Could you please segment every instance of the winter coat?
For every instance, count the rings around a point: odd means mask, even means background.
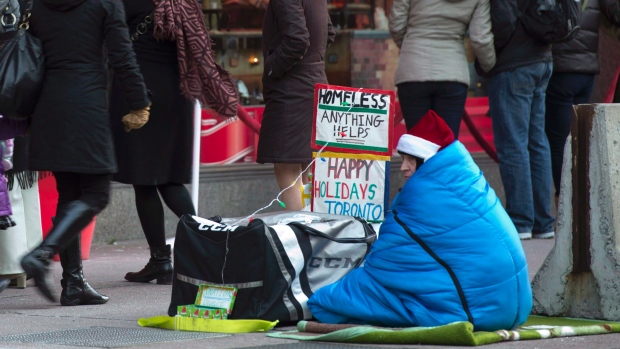
[[[476,71],[482,76],[489,77],[501,72],[532,64],[552,61],[551,50],[551,45],[540,42],[530,36],[526,32],[518,17],[519,10],[524,8],[526,2],[531,0],[491,0],[491,13],[492,29],[494,37],[494,44],[496,52],[496,63],[492,70],[488,72],[483,71],[482,67],[478,61],[476,63]]]
[[[5,171],[4,167],[0,163],[0,217],[4,216],[8,216],[12,215],[12,210],[10,202],[9,194],[9,190],[8,190],[6,178],[4,177]],[[4,142],[0,142],[0,154],[4,153],[5,147]]]
[[[532,305],[532,296],[525,255],[515,227],[492,189],[462,143],[455,141],[423,164],[406,183],[394,201],[365,262],[364,266],[354,270],[337,282],[322,288],[309,298],[308,305],[314,317],[322,323],[357,323],[391,327],[437,326],[459,321],[470,321],[476,331],[493,331],[501,329],[511,329],[523,323],[529,315]]]
[[[620,1],[616,0],[588,0],[585,8],[582,14],[579,31],[573,39],[565,43],[554,44],[552,48],[553,56],[553,71],[558,72],[596,74],[600,73],[600,67],[598,57],[599,29],[601,11],[615,26],[620,26]]]
[[[25,135],[27,131],[29,123],[29,120],[25,119],[26,120],[17,120],[13,119],[5,118],[0,115],[0,141],[14,138],[20,136]]]
[[[8,216],[12,215],[12,209],[9,196],[9,192],[6,179],[4,176],[4,169],[0,167],[0,217],[4,216]]]
[[[469,86],[470,80],[469,69],[464,47],[464,36],[468,29],[471,45],[483,68],[487,71],[493,67],[496,60],[491,29],[490,9],[489,0],[441,0],[437,1],[417,0],[394,0],[389,19],[389,30],[394,41],[400,49],[398,67],[395,74],[395,83],[429,81],[456,81]]]
[[[122,80],[116,77],[113,82],[110,97],[110,108],[111,126],[116,152],[118,171],[113,178],[117,182],[140,185],[159,185],[171,182],[178,183],[191,183],[192,174],[194,101],[183,96],[180,90],[180,77],[176,41],[156,39],[153,34],[155,24],[151,23],[146,26],[145,33],[138,36],[137,40],[133,41],[133,48],[142,74],[152,96],[149,122],[141,128],[128,133],[124,131],[124,125],[118,122],[130,109],[125,102]],[[131,33],[136,33],[137,28],[155,8],[155,3],[151,0],[123,0],[127,22]]]
[[[324,58],[327,47],[334,41],[335,35],[328,13],[326,1],[308,0],[271,0],[266,10],[262,30],[264,63],[263,84],[263,93],[266,103],[260,133],[257,154],[257,163],[309,163],[312,159],[312,151],[310,147],[312,127],[314,98],[314,84],[319,83],[327,83]]]
[[[30,23],[31,33],[42,41],[45,58],[45,76],[41,94],[32,117],[30,140],[30,170],[49,170],[53,171],[98,174],[114,173],[116,169],[108,110],[107,91],[108,79],[107,62],[113,67],[123,82],[128,104],[134,110],[146,107],[150,103],[142,77],[139,73],[125,21],[124,7],[120,0],[100,0],[96,1],[74,0],[34,0]]]

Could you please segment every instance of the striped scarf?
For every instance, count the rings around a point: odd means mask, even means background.
[[[154,29],[154,36],[159,39],[176,41],[180,78],[180,88],[184,96],[190,99],[196,99],[201,103],[208,106],[218,112],[221,116],[232,117],[237,115],[238,96],[235,85],[228,71],[216,63],[212,47],[213,43],[205,25],[201,8],[198,2],[194,0],[154,0],[156,7],[153,15]]]

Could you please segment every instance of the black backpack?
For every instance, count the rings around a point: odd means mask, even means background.
[[[537,40],[547,44],[552,44],[570,41],[576,34],[579,30],[582,8],[581,10],[580,0],[525,0],[525,8],[521,12],[520,20],[528,34]]]

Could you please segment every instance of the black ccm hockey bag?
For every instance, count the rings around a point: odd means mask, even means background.
[[[250,222],[226,218],[220,222],[189,215],[183,216],[178,223],[174,249],[174,272],[172,294],[168,314],[175,316],[179,305],[194,304],[199,284],[211,284],[235,286],[238,293],[230,319],[260,319],[272,321],[278,320],[283,324],[313,318],[307,306],[307,299],[320,288],[336,281],[364,262],[365,258],[377,236],[372,226],[365,221],[355,217],[308,212],[283,212],[258,215]]]

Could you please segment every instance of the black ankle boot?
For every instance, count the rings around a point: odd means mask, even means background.
[[[66,306],[89,305],[103,304],[108,301],[108,297],[100,294],[90,286],[83,276],[83,272],[81,254],[81,242],[80,233],[63,251],[59,253],[61,263],[63,270],[63,279],[61,280],[62,290],[60,301],[61,305]]]
[[[125,275],[125,280],[132,282],[149,282],[155,279],[157,284],[171,285],[172,281],[173,270],[171,256],[171,245],[165,245],[167,246],[157,248],[151,247],[151,258],[145,267],[140,272],[130,272]]]
[[[22,269],[35,280],[35,285],[42,295],[52,302],[57,302],[57,296],[52,289],[53,281],[50,264],[53,256],[55,252],[51,248],[41,245],[22,258],[21,263]]]
[[[65,306],[94,305],[103,304],[108,303],[109,297],[98,293],[95,289],[90,286],[84,277],[81,274],[79,278],[71,279],[61,279],[62,291],[60,301],[61,305]]]
[[[21,263],[22,268],[26,273],[34,278],[35,284],[40,292],[48,299],[53,302],[56,302],[58,298],[53,294],[53,280],[50,271],[50,265],[53,255],[64,249],[92,220],[95,214],[89,205],[81,201],[77,200],[69,203],[60,209],[58,214],[55,219],[53,228],[39,246],[22,258]]]

